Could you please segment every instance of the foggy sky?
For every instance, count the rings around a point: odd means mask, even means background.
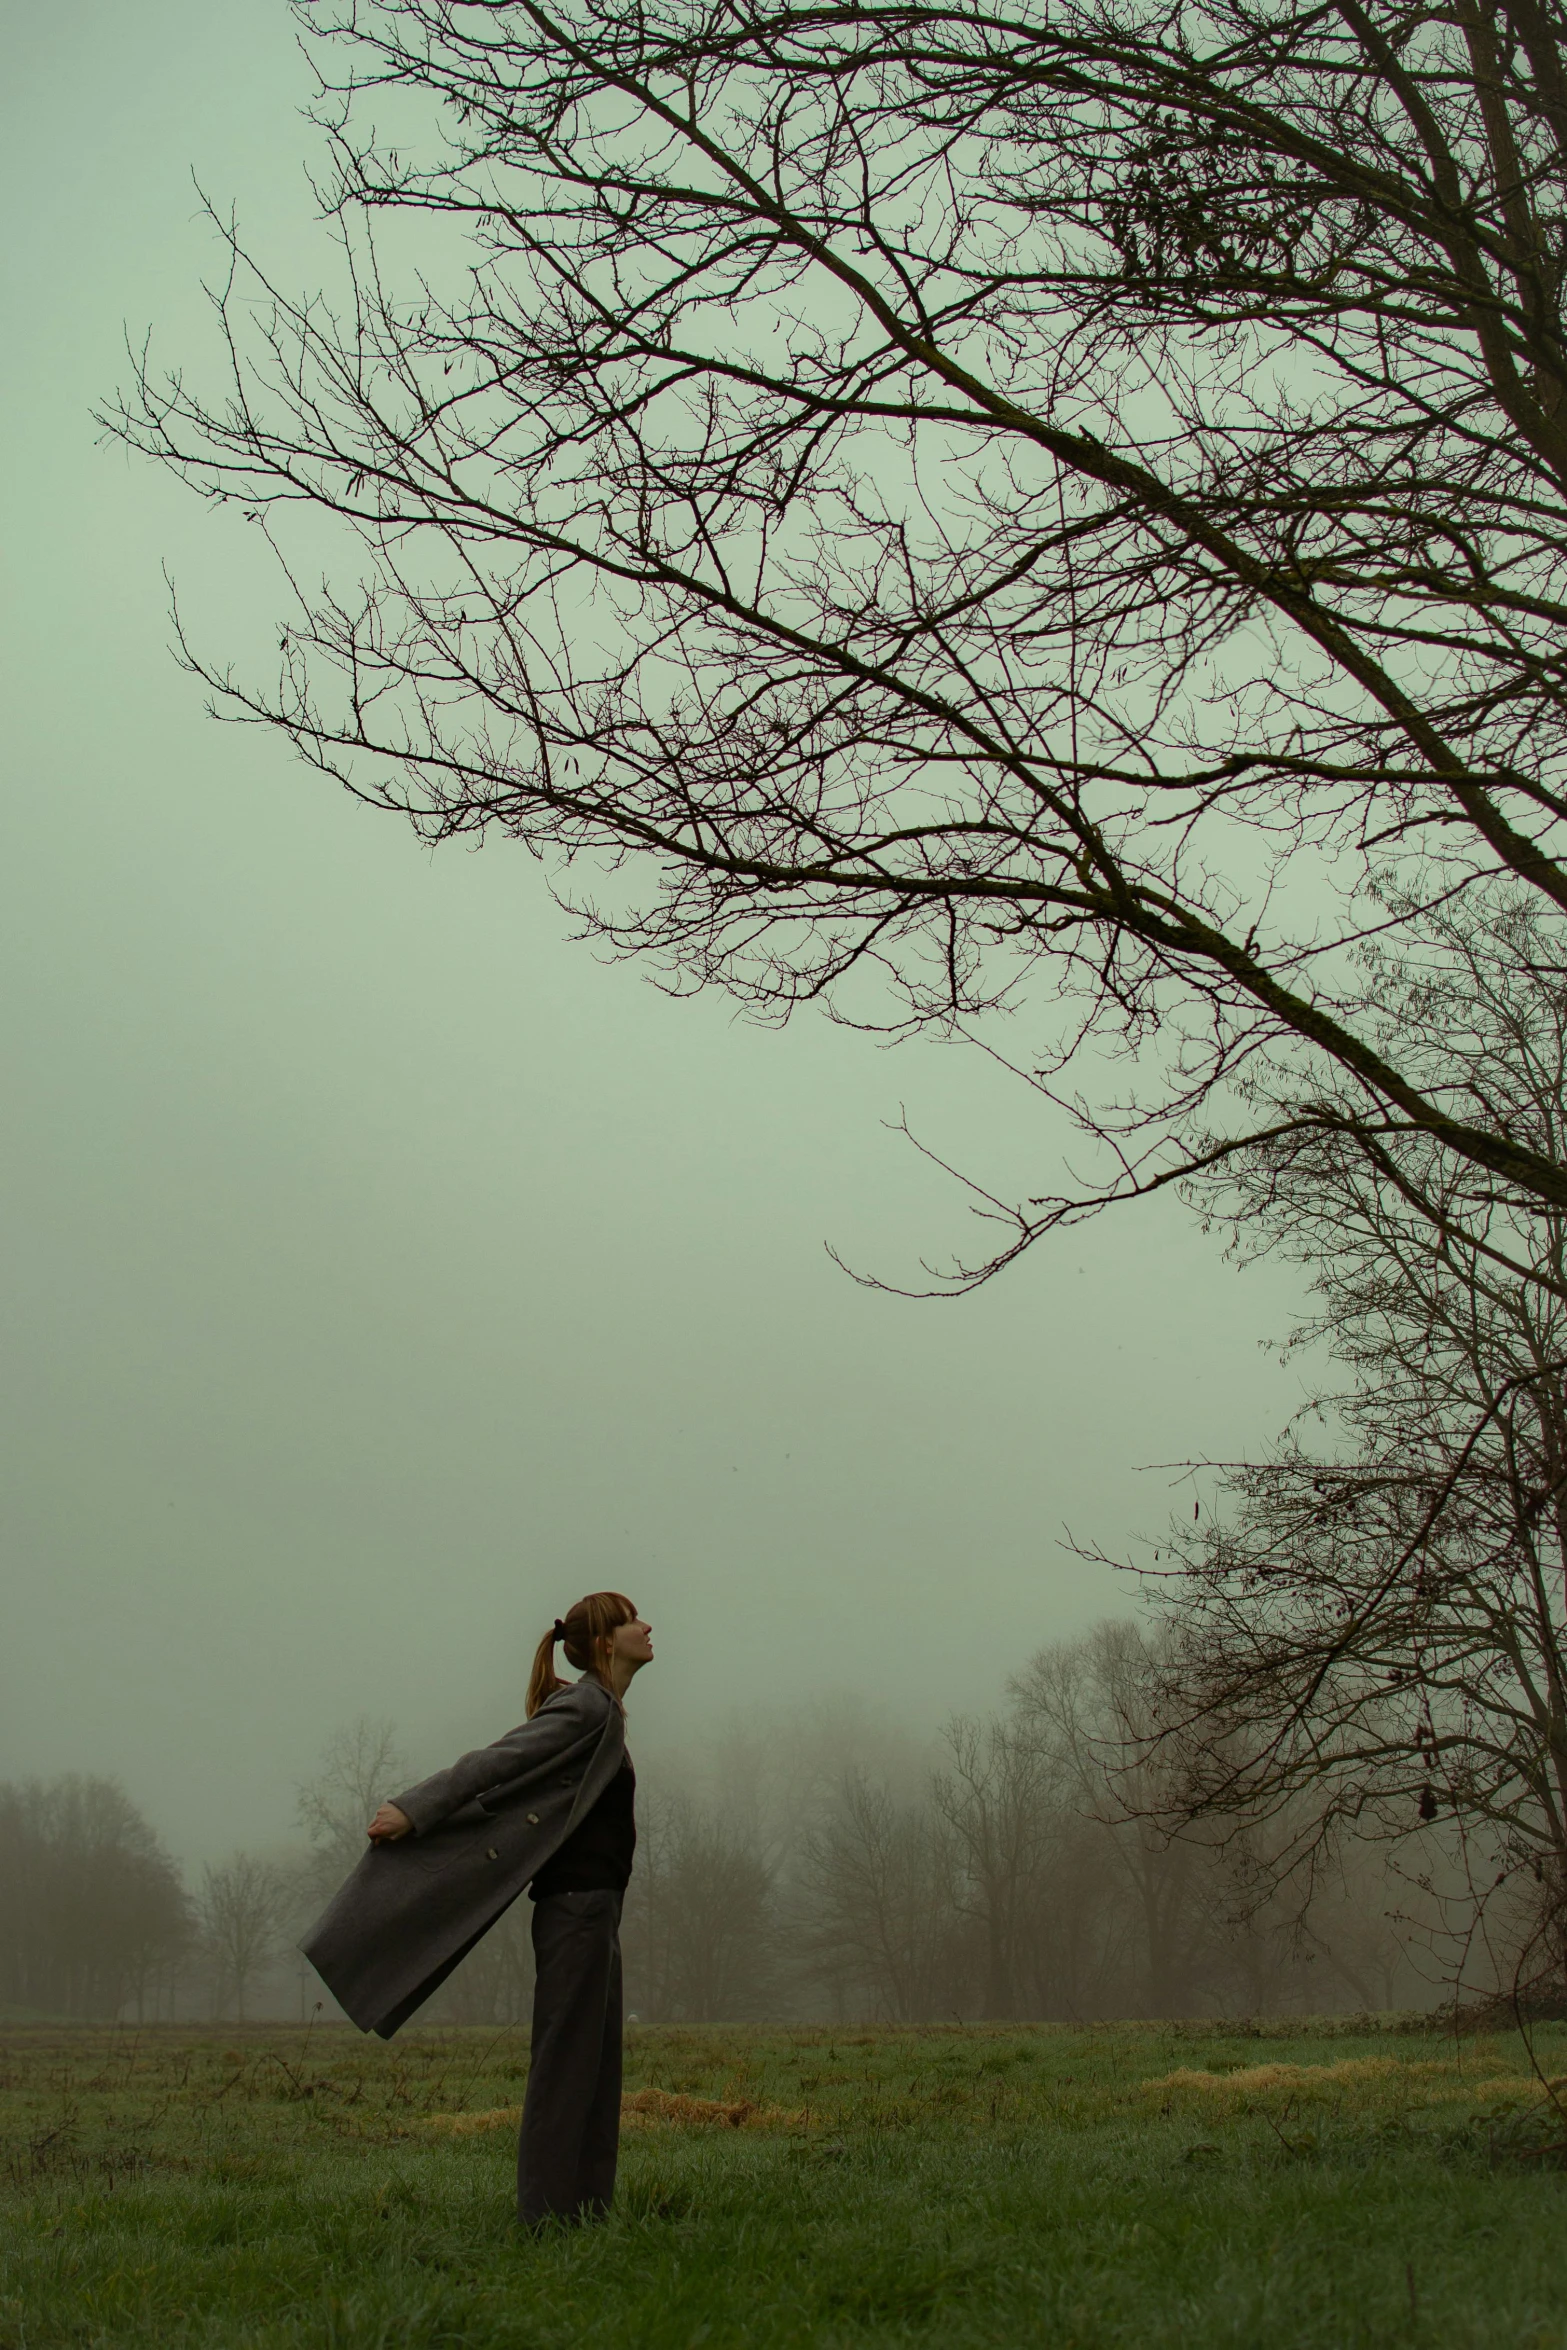
[[[279,596],[256,541],[117,449],[96,447],[88,410],[123,378],[122,326],[174,356],[206,347],[199,278],[217,267],[191,171],[294,282],[319,281],[297,109],[307,83],[274,0],[147,0],[138,9],[62,4],[9,15],[5,153],[5,814],[0,916],[5,1271],[0,1772],[113,1771],[187,1860],[287,1833],[294,1784],[333,1727],[362,1711],[393,1716],[421,1768],[511,1726],[536,1636],[584,1588],[624,1587],[653,1620],[659,1660],[634,1693],[639,1757],[719,1713],[861,1685],[918,1727],[995,1698],[1015,1661],[1128,1599],[1062,1549],[1063,1529],[1109,1545],[1165,1519],[1172,1482],[1139,1466],[1256,1446],[1281,1426],[1302,1391],[1258,1346],[1285,1333],[1295,1284],[1270,1267],[1239,1278],[1172,1204],[1062,1237],[971,1301],[918,1305],[851,1285],[823,1245],[894,1279],[973,1241],[958,1197],[883,1126],[898,1115],[1001,1188],[1051,1189],[1064,1139],[1017,1089],[957,1048],[884,1050],[809,1015],[783,1034],[746,1024],[719,998],[680,1003],[575,943],[523,851],[428,851],[296,766],[281,741],[212,722],[167,653],[166,561],[209,649],[265,660]]]

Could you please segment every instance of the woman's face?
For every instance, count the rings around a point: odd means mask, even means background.
[[[612,1635],[612,1656],[634,1666],[640,1666],[654,1660],[650,1625],[637,1615],[616,1627]]]

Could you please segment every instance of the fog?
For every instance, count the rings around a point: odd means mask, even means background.
[[[857,1690],[711,1718],[692,1744],[639,1774],[637,1853],[620,1920],[627,2012],[640,2023],[1052,2021],[1430,2009],[1446,1989],[1495,1996],[1498,1950],[1452,1929],[1463,1908],[1463,1852],[1435,1830],[1401,1853],[1351,1837],[1314,1865],[1290,1865],[1288,1815],[1234,1840],[1207,1828],[1172,1840],[1149,1812],[1171,1788],[1167,1770],[1126,1746],[1122,1730],[1153,1660],[1142,1631],[1123,1620],[1040,1650],[981,1716],[952,1716],[923,1748],[900,1715]],[[300,1789],[293,1834],[182,1874],[115,1782],[78,1773],[0,1786],[0,2015],[10,2022],[121,2017],[127,2023],[343,2022],[342,2011],[300,1952],[313,1920],[363,1852],[365,1814],[407,1771],[398,1725],[364,1718],[331,1734]],[[422,2024],[522,2027],[533,1997],[532,1904],[515,1898],[419,2012]]]
[[[1295,1297],[1283,1271],[1235,1272],[1172,1203],[1061,1236],[976,1297],[933,1305],[855,1285],[826,1252],[899,1283],[971,1242],[961,1194],[887,1127],[898,1119],[1003,1192],[1050,1189],[1070,1141],[1016,1085],[957,1047],[883,1049],[814,1015],[762,1030],[716,998],[682,1002],[577,944],[526,855],[505,847],[434,854],[293,765],[281,743],[213,722],[169,656],[165,563],[204,645],[265,663],[278,592],[256,537],[96,440],[89,412],[123,374],[122,331],[196,354],[208,330],[198,280],[219,265],[191,174],[301,283],[322,272],[303,174],[305,77],[281,6],[156,0],[13,14],[6,116],[5,854],[1,877],[6,1357],[0,1779],[80,1771],[115,1777],[187,1867],[290,1834],[297,1790],[334,1730],[362,1714],[393,1719],[415,1770],[512,1725],[538,1633],[585,1588],[624,1588],[654,1623],[657,1660],[634,1690],[633,1738],[646,1787],[738,1713],[861,1703],[924,1752],[951,1710],[989,1708],[1026,1656],[1129,1604],[1115,1577],[1074,1558],[1068,1534],[1115,1549],[1190,1497],[1159,1464],[1259,1445],[1300,1402],[1299,1373],[1273,1364]]]

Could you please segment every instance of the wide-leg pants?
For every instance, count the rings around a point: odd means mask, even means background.
[[[622,1986],[618,1932],[623,1896],[614,1890],[592,1890],[552,1894],[534,1903],[532,1934],[536,1965],[530,2065],[518,2150],[518,2217],[530,2225],[552,2216],[569,2219],[605,2214],[612,2199],[617,2164],[622,2070]]]

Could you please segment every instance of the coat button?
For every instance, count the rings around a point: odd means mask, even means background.
[[[527,1816],[527,1824],[534,1825],[539,1824],[539,1815],[530,1812]]]
[[[492,1861],[497,1860],[499,1856],[497,1849],[492,1847],[487,1850],[487,1858]]]

